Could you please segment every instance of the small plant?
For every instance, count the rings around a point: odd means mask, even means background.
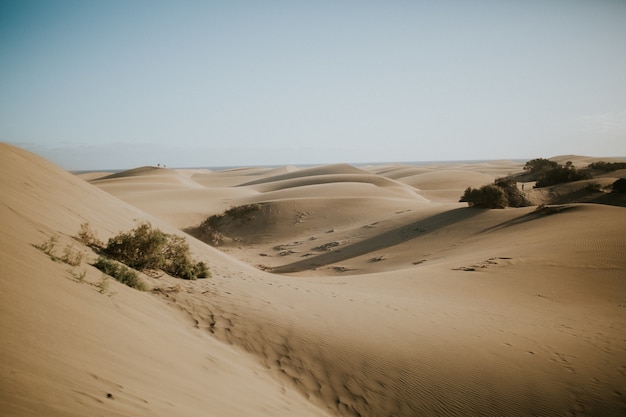
[[[549,215],[556,214],[562,212],[565,208],[562,206],[541,204],[535,209],[535,213],[539,215]]]
[[[79,232],[77,236],[78,240],[87,246],[93,247],[97,247],[99,248],[103,246],[103,242],[98,239],[95,232],[91,228],[89,222],[84,222],[86,223],[81,224]]]
[[[71,275],[81,283],[83,283],[86,276],[87,271],[83,267],[83,270],[79,272],[73,271],[75,270],[70,270]]]
[[[131,270],[127,267],[116,262],[100,256],[93,265],[95,267],[105,274],[130,287],[143,291],[147,289],[145,283],[141,280],[136,271]]]
[[[103,273],[100,280],[96,285],[98,289],[98,290],[101,294],[105,294],[108,290],[109,286],[108,277],[107,275]]]
[[[76,266],[80,265],[84,257],[84,252],[74,250],[72,245],[68,244],[65,248],[62,257],[60,258],[63,262],[72,266]]]
[[[53,253],[55,247],[58,241],[58,237],[57,235],[53,235],[48,238],[48,240],[39,245],[35,245],[35,247],[39,249],[48,255],[52,258],[56,260],[56,256]]]

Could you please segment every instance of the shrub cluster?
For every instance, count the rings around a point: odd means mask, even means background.
[[[540,177],[549,171],[559,166],[559,164],[554,161],[548,159],[542,158],[537,158],[526,162],[523,169],[530,172],[535,179]]]
[[[238,222],[238,224],[245,224],[253,220],[256,212],[262,209],[262,204],[248,204],[246,205],[236,206],[224,211],[222,214],[213,215],[209,217],[197,227],[184,230],[192,235],[204,241],[217,246],[222,242],[224,237],[220,230],[225,226],[234,222]]]
[[[253,219],[253,214],[262,208],[261,204],[248,204],[246,205],[236,206],[226,210],[222,214],[209,216],[202,224],[201,227],[204,226],[211,229],[216,229],[228,219],[235,220],[245,223]]]
[[[147,290],[145,283],[143,282],[135,271],[130,269],[124,265],[103,257],[99,257],[93,265],[95,267],[107,275],[111,276],[121,283],[133,288],[143,291]]]
[[[208,266],[203,262],[192,262],[189,247],[184,238],[162,232],[161,230],[152,228],[151,224],[146,222],[141,224],[129,232],[122,232],[109,240],[106,246],[102,249],[102,253],[111,258],[121,262],[132,268],[139,270],[158,269],[176,277],[192,280],[209,277]]]
[[[621,178],[617,180],[612,184],[612,192],[615,193],[626,193],[626,178]]]
[[[508,206],[513,207],[524,207],[530,205],[530,203],[518,188],[515,180],[511,178],[499,178],[492,184],[484,185],[477,189],[468,186],[459,202],[467,202],[470,207],[486,208],[493,209],[501,209]]]
[[[459,201],[462,202],[467,202],[470,207],[486,208],[491,209],[495,208],[500,209],[504,208],[508,205],[508,201],[506,197],[506,194],[502,188],[494,184],[486,184],[477,189],[470,187],[467,188]]]
[[[532,177],[536,182],[535,188],[538,188],[569,182],[587,179],[591,178],[590,173],[585,171],[576,169],[570,160],[566,164],[562,165],[550,160],[542,158],[537,158],[525,163],[524,169],[530,172]]]
[[[495,180],[495,185],[501,188],[505,193],[507,201],[507,205],[510,207],[524,207],[529,206],[532,204],[518,188],[516,180],[513,178],[499,178]]]
[[[626,162],[609,162],[600,161],[589,164],[589,168],[600,171],[607,172],[614,171],[620,169],[626,169]]]

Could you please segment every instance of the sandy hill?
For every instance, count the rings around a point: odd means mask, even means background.
[[[21,150],[2,144],[0,148],[1,189],[0,274],[0,416],[126,416],[323,415],[323,411],[311,405],[299,394],[279,383],[253,358],[212,338],[192,325],[188,318],[148,293],[142,293],[112,281],[106,293],[102,294],[96,289],[102,274],[85,262],[74,268],[53,260],[34,246],[54,235],[59,236],[58,255],[66,245],[89,252],[72,238],[82,222],[89,222],[103,238],[135,225],[136,218],[158,221],[51,164]],[[81,284],[77,277],[83,270],[86,274]],[[165,224],[159,225],[168,231],[176,231]]]
[[[428,201],[416,192],[388,192],[412,188],[400,178],[420,174],[406,169],[388,188],[385,181],[333,181],[333,176],[381,176],[381,172],[342,165],[275,172],[264,168],[176,174],[196,183],[144,181],[141,175],[90,185],[29,154],[3,145],[2,234],[1,319],[2,344],[0,408],[7,415],[326,415],[350,416],[481,415],[565,415],[618,416],[626,414],[626,288],[624,284],[626,219],[623,208],[580,203],[537,212],[534,207],[491,211],[470,209],[456,202]],[[234,218],[226,254],[188,237],[194,255],[210,264],[213,278],[186,283],[166,277],[145,280],[162,290],[146,294],[116,284],[105,296],[96,290],[100,274],[83,263],[87,276],[83,283],[32,245],[55,233],[69,243],[83,221],[89,221],[104,239],[135,224],[134,219],[148,219],[171,234],[182,225],[194,225],[187,211],[208,216],[242,204],[259,205],[250,218]],[[431,167],[431,172],[442,169],[441,185],[446,183],[446,170],[465,170],[496,176],[510,168],[505,164]],[[289,181],[307,181],[307,177],[329,181],[265,191],[257,187]]]

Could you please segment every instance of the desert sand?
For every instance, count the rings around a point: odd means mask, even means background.
[[[487,210],[471,208],[457,201],[467,186],[477,187],[522,169],[522,163],[501,160],[478,164],[386,165],[357,166],[346,164],[280,168],[248,167],[220,171],[142,167],[118,173],[72,174],[28,152],[0,144],[0,219],[0,416],[310,416],[527,416],[626,416],[626,207],[587,203],[563,203],[554,215],[542,215],[533,207]],[[164,231],[185,236],[195,257],[208,263],[213,277],[188,282],[164,275],[141,275],[151,289],[143,293],[110,279],[103,289],[101,272],[91,265],[98,255],[74,238],[86,221],[103,241],[145,220]],[[205,243],[197,227],[207,218],[244,204],[253,208],[243,216],[227,218],[219,239]],[[57,253],[68,245],[87,254],[77,267],[55,261],[36,247],[52,236],[58,236]],[[526,189],[534,204],[565,200],[583,186],[584,182],[547,190]],[[604,186],[624,174],[617,172],[600,179]],[[591,158],[566,156],[580,167]]]

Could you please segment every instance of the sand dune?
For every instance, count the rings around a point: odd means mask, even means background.
[[[461,194],[464,189],[470,186],[476,188],[482,185],[493,182],[494,177],[481,173],[458,170],[447,170],[443,172],[431,172],[403,177],[400,181],[422,190],[437,190],[446,189],[461,190]]]
[[[487,415],[566,415],[617,416],[626,414],[626,290],[623,279],[626,268],[626,208],[574,203],[548,213],[534,209],[475,210],[453,201],[428,202],[400,181],[422,175],[434,185],[459,187],[458,170],[495,178],[514,165],[507,162],[481,165],[429,167],[426,173],[404,166],[358,168],[344,165],[298,169],[250,168],[220,172],[153,172],[87,183],[23,151],[2,144],[2,206],[0,317],[2,375],[0,409],[3,415],[337,415],[344,416]],[[67,243],[83,221],[89,221],[104,239],[135,224],[135,219],[148,219],[169,233],[194,220],[185,213],[219,214],[227,205],[260,204],[249,218],[231,219],[227,230],[230,240],[220,251],[188,237],[193,253],[210,264],[213,278],[186,283],[169,277],[144,279],[160,291],[145,294],[114,283],[113,294],[101,295],[94,286],[101,275],[86,263],[87,283],[79,283],[64,264],[56,263],[31,245],[56,232]]]
[[[178,310],[168,308],[154,296],[111,282],[108,297],[95,289],[101,273],[85,263],[71,271],[68,265],[55,262],[33,246],[53,235],[59,236],[59,253],[67,243],[78,249],[81,245],[72,238],[81,223],[87,221],[105,238],[135,224],[135,219],[149,219],[170,232],[174,229],[38,158],[25,152],[3,144],[0,149],[2,176],[0,288],[0,333],[3,341],[0,345],[0,416],[112,416],[233,415],[324,415],[323,411],[311,405],[300,395],[277,381],[252,358],[196,329]],[[81,284],[72,274],[85,270],[87,275]]]
[[[340,174],[349,175],[349,174],[356,175],[367,175],[367,172],[348,164],[337,164],[333,165],[329,165],[298,170],[292,170],[289,172],[283,173],[276,175],[267,175],[260,179],[254,180],[241,185],[247,186],[265,183],[299,178],[332,175],[342,175]]]

